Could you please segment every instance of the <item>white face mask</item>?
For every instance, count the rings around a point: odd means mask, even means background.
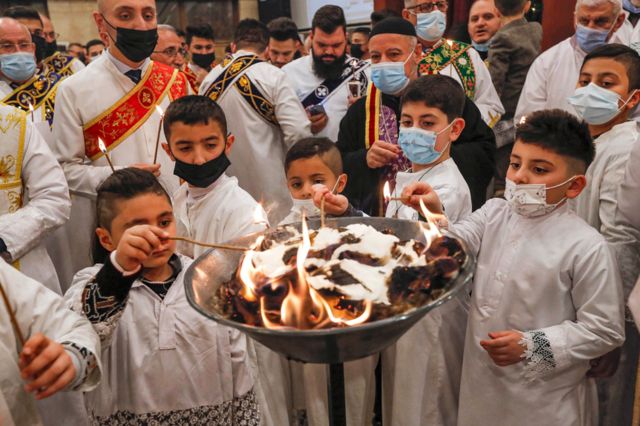
[[[296,199],[292,198],[293,206],[292,210],[300,214],[301,216],[303,209],[307,217],[312,217],[320,215],[320,209],[317,207],[315,205],[312,198],[308,199]]]
[[[560,204],[566,200],[566,196],[557,203],[553,204],[547,204],[546,197],[547,190],[560,187],[572,181],[577,176],[574,176],[561,183],[548,188],[545,184],[516,184],[507,177],[504,196],[512,209],[517,213],[526,217],[537,217],[551,212],[557,208]]]

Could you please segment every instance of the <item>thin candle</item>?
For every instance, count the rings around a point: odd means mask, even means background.
[[[25,339],[23,334],[20,328],[14,312],[11,307],[9,300],[5,292],[2,284],[0,282],[0,293],[2,297],[5,306],[9,314],[11,324],[12,324],[15,333],[22,347],[24,347],[25,343]]]
[[[111,168],[113,173],[115,173],[115,169],[113,165],[105,145],[102,139],[98,138],[98,143],[100,151],[102,152]]]
[[[250,249],[247,247],[237,246],[225,244],[218,244],[202,242],[191,239],[184,237],[180,237],[174,236],[176,237],[169,237],[168,240],[181,241],[205,247],[235,251],[246,251]]]
[[[154,154],[153,160],[153,164],[157,164],[157,158],[158,154],[159,146],[160,135],[162,130],[164,117],[164,112],[162,108],[158,105],[156,105],[156,110],[160,116],[160,121],[158,126],[157,135]]]
[[[35,123],[34,110],[34,109],[33,105],[29,102],[29,106],[30,114],[32,122],[33,123]]]

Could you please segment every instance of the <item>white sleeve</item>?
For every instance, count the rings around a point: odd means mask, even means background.
[[[486,224],[488,220],[492,204],[498,201],[489,200],[484,204],[482,208],[478,209],[465,219],[459,222],[449,226],[449,228],[455,235],[459,237],[465,242],[470,253],[477,257],[480,250],[485,229]]]
[[[618,203],[618,213],[616,220],[627,224],[634,227],[636,230],[640,230],[640,141],[636,141],[633,147],[626,165],[626,169],[623,181],[619,188],[617,197]]]
[[[82,70],[86,67],[81,61],[75,58],[71,61],[70,69],[71,68],[74,74]]]
[[[61,168],[42,136],[28,120],[26,125],[22,172],[23,185],[29,200],[24,206],[13,213],[8,213],[0,216],[0,236],[4,241],[13,260],[19,259],[40,243],[43,238],[65,223],[69,219],[71,206],[67,184]]]
[[[498,121],[505,111],[499,96],[493,84],[490,72],[475,49],[470,48],[469,51],[475,69],[477,86],[476,89],[474,102],[480,111],[484,121],[492,127]]]
[[[526,379],[533,380],[560,373],[579,362],[584,362],[606,354],[624,342],[624,311],[621,285],[615,262],[606,243],[602,241],[589,247],[576,249],[575,262],[571,271],[573,283],[571,294],[576,311],[576,320],[567,320],[560,324],[525,332],[522,344],[525,346],[525,365],[524,374]]]
[[[278,71],[274,102],[276,118],[283,133],[285,146],[285,152],[293,145],[301,139],[312,136],[310,122],[304,109],[294,90],[291,86],[283,72]]]
[[[65,174],[71,193],[92,197],[95,196],[97,186],[113,173],[107,165],[99,167],[91,165],[91,161],[85,156],[85,147],[82,121],[78,109],[82,100],[74,99],[71,84],[75,80],[71,79],[60,83],[56,97],[56,111],[53,124],[54,140],[53,151]]]
[[[547,75],[544,62],[544,56],[538,56],[534,61],[529,69],[518,103],[514,119],[517,124],[521,118],[535,111],[544,109],[547,103],[548,96],[547,91],[547,78],[553,78]]]

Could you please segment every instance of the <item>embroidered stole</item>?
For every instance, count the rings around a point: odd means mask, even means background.
[[[55,107],[55,98],[57,89],[57,85],[62,79],[60,75],[53,73],[45,74],[37,74],[31,79],[17,88],[0,102],[20,109],[26,112],[30,112],[30,105],[35,111],[42,106],[43,119],[47,121],[52,125]]]
[[[361,81],[363,87],[367,85],[367,77],[361,72],[365,69],[370,66],[370,63],[353,58],[352,58],[340,77],[335,79],[329,79],[325,80],[302,100],[302,103],[305,108],[322,103],[333,93],[344,84],[348,81],[353,79]]]
[[[466,95],[471,99],[475,99],[476,85],[476,77],[474,64],[468,52],[471,46],[467,44],[450,40],[444,40],[430,51],[425,53],[419,64],[419,75],[426,75],[435,74],[440,72],[449,65],[453,66],[459,77]]]
[[[43,73],[46,75],[53,73],[57,74],[62,77],[67,77],[75,73],[71,67],[72,62],[77,59],[71,56],[64,55],[59,52],[57,52],[47,58],[43,60]]]

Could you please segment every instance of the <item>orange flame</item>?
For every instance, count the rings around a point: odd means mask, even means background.
[[[424,203],[422,199],[419,200],[420,206],[423,216],[426,218],[428,226],[423,226],[423,231],[425,236],[426,242],[425,250],[429,248],[431,244],[434,240],[442,235],[439,228],[438,223],[445,216],[440,215],[430,212]]]
[[[98,143],[100,151],[104,154],[106,154],[107,150],[105,145],[101,138],[98,138]]]
[[[163,117],[164,119],[164,112],[162,108],[158,105],[155,106],[157,112],[158,112],[162,119]]]
[[[387,201],[391,198],[390,186],[388,181],[386,181],[383,187],[383,196],[386,202]]]
[[[255,253],[255,248],[259,247],[264,239],[262,235],[256,241],[252,248],[245,253],[241,266],[239,274],[240,274],[240,278],[243,284],[243,288],[241,294],[247,301],[253,302],[257,300],[255,289],[255,285],[252,276],[254,275],[253,260]]]

